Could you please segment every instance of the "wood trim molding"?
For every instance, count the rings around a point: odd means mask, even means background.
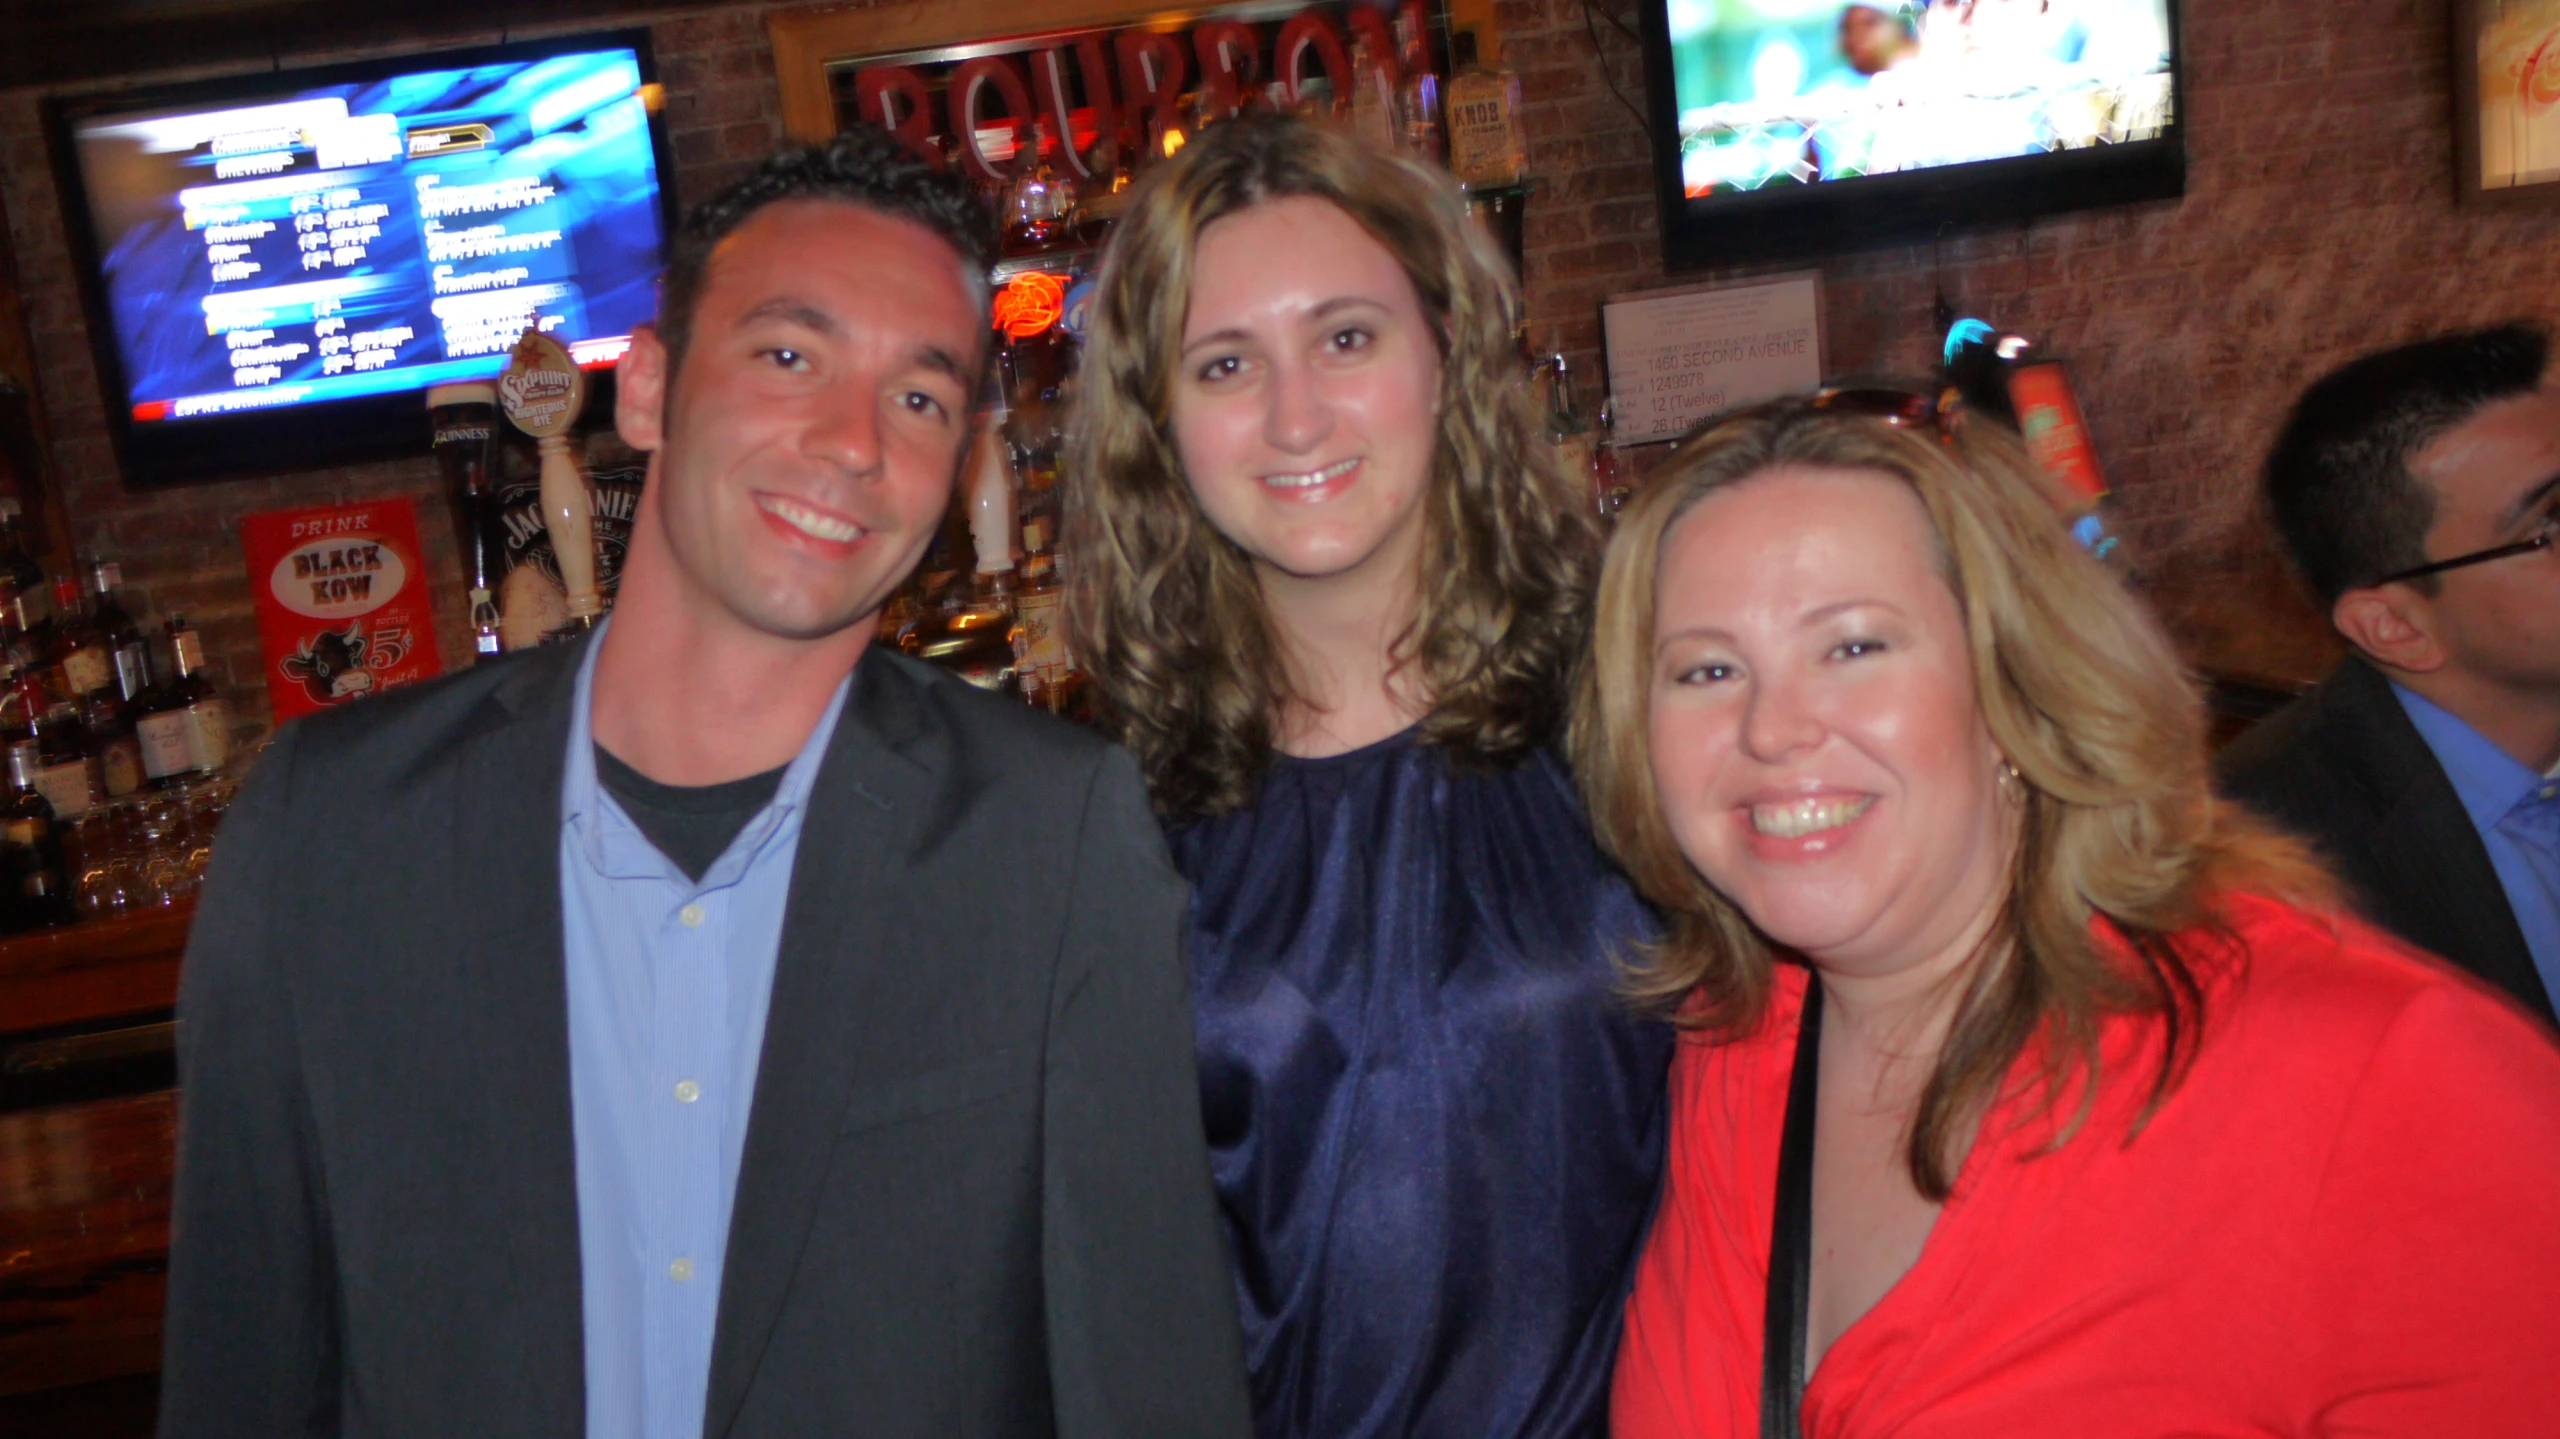
[[[843,59],[1049,32],[1119,26],[1166,19],[1184,8],[1147,0],[897,0],[876,6],[779,12],[767,18],[787,134],[798,141],[823,143],[837,130],[835,103],[827,72],[828,63]]]

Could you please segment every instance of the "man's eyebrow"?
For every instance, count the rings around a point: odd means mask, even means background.
[[[784,297],[763,302],[743,312],[737,324],[744,326],[768,320],[778,320],[825,335],[835,335],[841,328],[832,315],[807,301]]]
[[[2507,509],[2499,525],[2500,532],[2511,530],[2560,492],[2560,473],[2555,473],[2517,498]]]
[[[938,346],[929,345],[919,349],[911,359],[918,367],[943,374],[966,383],[971,382],[972,376],[962,360],[951,352]]]

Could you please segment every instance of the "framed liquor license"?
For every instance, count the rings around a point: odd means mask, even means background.
[[[2453,7],[2458,188],[2465,201],[2482,203],[2549,202],[2560,198],[2560,0],[2457,0]]]

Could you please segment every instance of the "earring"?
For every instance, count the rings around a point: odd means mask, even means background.
[[[2002,797],[2012,804],[2023,805],[2028,796],[2028,787],[2021,772],[2013,762],[2005,759],[2000,764],[1997,783]]]

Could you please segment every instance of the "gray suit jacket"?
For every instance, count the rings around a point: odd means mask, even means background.
[[[1067,1436],[1083,1439],[1249,1435],[1238,1329],[1203,1145],[1179,934],[1186,899],[1125,753],[877,648],[866,655],[814,787],[798,851],[735,1206],[709,1382],[707,1436]],[[164,1383],[163,1435],[581,1436],[584,1432],[581,1296],[559,883],[560,799],[577,646],[559,646],[287,726],[226,821],[187,957],[181,1000],[183,1109]]]
[[[2347,887],[2365,918],[2418,947],[2435,953],[2504,991],[2549,1024],[2554,1010],[2489,855],[2441,764],[2409,719],[2384,675],[2352,656],[2304,697],[2245,733],[2217,758],[2222,791],[2312,842]]]

